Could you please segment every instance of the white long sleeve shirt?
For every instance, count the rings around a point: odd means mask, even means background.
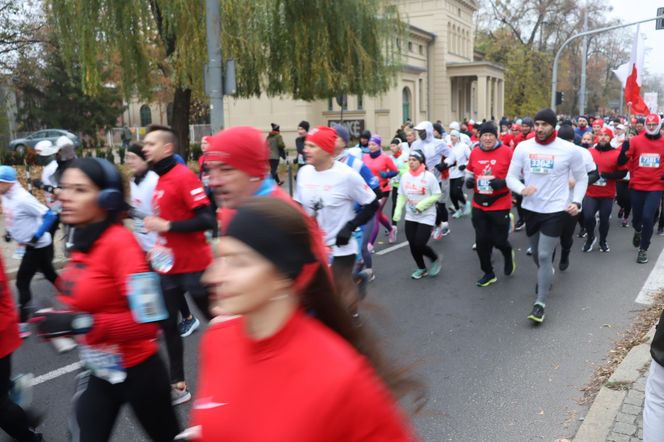
[[[42,224],[44,215],[48,212],[48,208],[42,204],[32,195],[17,182],[13,184],[6,194],[2,196],[2,208],[5,220],[5,226],[7,231],[16,242],[24,244],[29,242]],[[40,238],[34,247],[38,248],[42,248],[51,244],[51,236],[49,232],[45,232]]]
[[[588,178],[582,154],[567,141],[557,138],[552,142],[545,145],[538,144],[534,139],[525,140],[518,145],[512,158],[506,182],[511,191],[520,194],[526,186],[534,186],[537,190],[531,195],[523,198],[522,207],[527,210],[539,213],[554,213],[566,210],[570,193],[569,184],[570,175],[576,182],[572,195],[572,201],[581,204],[588,185]],[[519,180],[523,176],[525,184]]]

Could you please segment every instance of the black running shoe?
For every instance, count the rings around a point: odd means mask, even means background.
[[[579,229],[578,238],[585,238],[587,235],[587,230],[584,228]]]
[[[641,248],[638,252],[636,262],[640,264],[644,264],[648,262],[647,251],[642,249]]]
[[[600,241],[599,244],[600,251],[606,253],[610,251],[610,249],[607,242],[605,241]]]
[[[496,275],[492,273],[490,274],[486,274],[476,282],[476,285],[480,287],[486,287],[496,282],[497,280]]]
[[[515,252],[512,250],[509,257],[506,257],[504,265],[504,273],[507,277],[511,275],[515,272],[516,268]]]
[[[641,232],[635,230],[634,233],[632,242],[634,247],[639,247],[641,242]]]
[[[516,222],[514,230],[517,231],[522,231],[525,225],[525,221],[522,219],[520,219]]]
[[[589,235],[587,238],[582,250],[585,253],[591,252],[596,242],[596,237],[592,236]]]
[[[528,319],[536,323],[537,324],[541,324],[543,321],[545,316],[544,311],[544,307],[540,304],[534,304],[534,305],[530,315],[529,314]]]
[[[565,271],[569,266],[569,258],[570,250],[566,250],[564,249],[562,250],[561,251],[561,255],[559,264],[559,268],[561,271]]]

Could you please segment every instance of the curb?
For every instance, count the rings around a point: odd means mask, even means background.
[[[631,386],[642,374],[642,370],[651,361],[650,346],[656,328],[655,324],[645,336],[645,342],[632,348],[616,369],[607,382],[600,390],[573,439],[576,442],[602,442],[606,440],[612,428],[615,419],[627,394],[628,388],[610,388],[606,385]]]
[[[62,258],[61,259],[57,259],[53,260],[53,265],[56,270],[58,270],[62,269],[67,261],[66,259]],[[8,269],[6,271],[6,276],[8,280],[14,280],[18,271],[18,267],[14,268]]]

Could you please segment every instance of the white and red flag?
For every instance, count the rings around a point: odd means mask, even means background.
[[[639,25],[637,25],[631,53],[630,61],[620,66],[613,71],[616,76],[621,82],[624,89],[625,102],[630,106],[632,114],[646,115],[650,113],[649,109],[641,95],[641,89],[643,70],[643,63],[645,52],[645,46],[643,41],[639,35]]]

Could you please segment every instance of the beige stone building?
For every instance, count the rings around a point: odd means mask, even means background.
[[[225,98],[224,120],[226,126],[253,125],[269,132],[271,122],[280,124],[286,144],[293,147],[297,124],[302,120],[308,120],[312,126],[325,125],[343,120],[353,136],[357,137],[362,129],[368,129],[386,139],[390,138],[404,121],[441,120],[446,127],[451,121],[467,119],[477,120],[502,117],[504,107],[504,83],[503,68],[487,62],[474,60],[474,16],[478,8],[475,0],[395,0],[404,19],[408,24],[408,41],[399,42],[404,53],[403,68],[397,77],[394,87],[383,95],[375,97],[363,96],[348,96],[342,109],[335,98],[311,102],[282,98],[263,97],[250,99]],[[145,125],[149,111],[152,123],[166,123],[167,105],[131,102],[125,118],[131,126]]]

